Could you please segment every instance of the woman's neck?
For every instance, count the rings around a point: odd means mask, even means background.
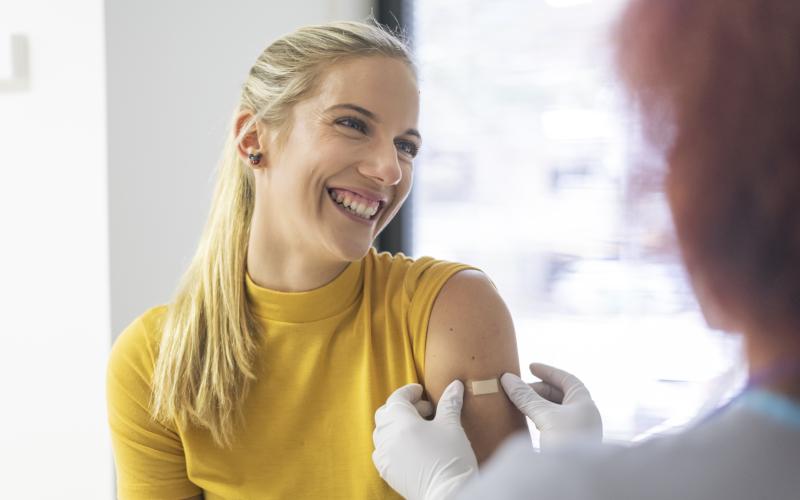
[[[296,292],[312,290],[321,287],[335,279],[348,266],[349,262],[339,260],[325,259],[312,255],[301,242],[293,245],[280,243],[274,235],[267,235],[262,231],[254,231],[250,233],[246,261],[248,274],[255,284],[268,289],[286,292]]]

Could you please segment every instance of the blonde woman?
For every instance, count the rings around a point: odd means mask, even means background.
[[[489,379],[507,371],[519,373],[512,321],[493,285],[482,273],[467,266],[424,258],[418,260],[374,251],[370,245],[401,207],[411,188],[414,159],[422,143],[417,127],[419,95],[413,64],[402,42],[373,24],[345,22],[302,28],[274,42],[261,54],[246,79],[220,166],[210,215],[197,251],[171,303],[145,312],[121,334],[114,346],[108,370],[108,403],[120,498],[343,498],[396,498],[372,466],[372,415],[395,388],[419,381],[435,405],[450,379]],[[486,458],[505,437],[526,424],[502,393],[465,399],[463,421],[479,462]]]

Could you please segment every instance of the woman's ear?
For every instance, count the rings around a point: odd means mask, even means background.
[[[245,127],[248,127],[237,146],[237,150],[239,157],[253,168],[262,168],[266,166],[266,146],[265,142],[266,132],[264,124],[261,120],[252,121],[253,115],[250,111],[244,110],[238,115],[235,122],[234,134],[236,138],[242,133]]]

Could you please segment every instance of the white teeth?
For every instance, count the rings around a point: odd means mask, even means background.
[[[363,218],[368,219],[372,218],[380,208],[380,203],[372,207],[359,201],[355,201],[353,197],[341,192],[335,192],[331,191],[330,195],[332,199],[344,207],[350,212]]]

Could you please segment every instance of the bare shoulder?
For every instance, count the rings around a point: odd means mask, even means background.
[[[518,372],[515,334],[512,318],[503,300],[490,280],[484,273],[474,270],[465,270],[453,275],[443,287],[434,304],[430,319],[426,355],[426,381],[440,370],[447,370],[448,374],[482,379],[499,376],[496,372],[499,364],[505,367],[504,361],[508,361]]]
[[[425,363],[425,381],[426,391],[433,402],[437,402],[445,387],[456,378],[466,383],[473,380],[498,379],[504,372],[519,373],[519,363],[513,321],[505,303],[488,277],[480,271],[466,270],[454,274],[442,288],[434,304],[428,327]],[[487,458],[506,436],[525,426],[524,419],[500,389],[497,393],[478,397],[466,392],[462,422],[480,460]]]
[[[429,329],[436,333],[443,330],[454,335],[441,339],[467,349],[473,346],[481,347],[498,340],[498,337],[507,337],[513,342],[514,325],[505,303],[488,277],[480,271],[469,269],[455,274],[447,281],[436,299],[431,316]]]

